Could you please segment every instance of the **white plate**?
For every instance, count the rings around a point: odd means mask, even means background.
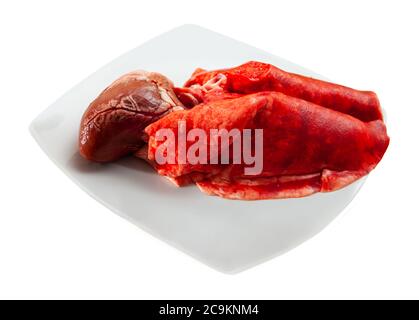
[[[271,63],[286,70],[320,78],[321,76],[285,60],[227,37],[193,25],[184,25],[153,39],[113,61],[77,85],[37,117],[30,126],[30,131],[41,147],[59,168],[91,196],[116,213],[157,237],[212,267],[226,273],[235,273],[279,255],[295,247],[319,232],[345,208],[356,194],[363,182],[359,181],[339,191],[325,194],[318,194],[301,199],[271,200],[249,202],[228,200],[204,195],[195,187],[176,188],[141,161],[133,158],[128,158],[116,163],[101,165],[84,161],[78,154],[77,145],[79,122],[86,107],[103,89],[119,76],[132,70],[141,69],[160,72],[181,86],[196,67],[212,69],[238,65],[249,60],[258,60]]]

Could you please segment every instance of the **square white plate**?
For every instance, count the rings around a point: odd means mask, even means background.
[[[77,146],[79,124],[82,114],[90,102],[109,84],[124,73],[138,69],[160,72],[170,78],[177,85],[182,85],[196,67],[211,69],[235,66],[250,60],[258,60],[270,63],[286,70],[320,78],[321,76],[285,60],[227,37],[193,25],[184,25],[149,41],[113,61],[77,85],[37,117],[30,126],[30,131],[41,147],[58,167],[90,195],[117,214],[127,219],[144,230],[212,267],[226,273],[235,273],[279,255],[295,247],[319,232],[349,204],[364,181],[359,181],[339,191],[297,199],[255,201],[251,202],[227,200],[202,194],[195,186],[177,188],[155,173],[148,165],[137,159],[127,158],[115,163],[103,165],[87,162],[79,156]]]

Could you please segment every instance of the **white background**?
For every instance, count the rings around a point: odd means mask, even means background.
[[[0,171],[0,298],[82,298],[193,299],[374,298],[419,298],[419,219],[418,170],[419,90],[418,35],[419,25],[417,1],[288,1],[113,1],[39,1],[0,2],[0,79],[1,97],[0,138],[1,144]],[[293,251],[235,276],[218,273],[152,237],[114,214],[84,193],[53,165],[35,143],[27,128],[33,118],[72,86],[114,58],[159,34],[184,23],[195,23],[245,42],[292,61],[348,86],[376,91],[386,111],[391,144],[386,155],[349,208],[325,230]]]

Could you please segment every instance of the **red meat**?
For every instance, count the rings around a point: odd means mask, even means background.
[[[370,91],[360,91],[332,83],[311,78],[300,75],[287,72],[269,64],[252,61],[237,67],[212,71],[206,71],[202,69],[197,69],[182,89],[176,89],[179,93],[179,97],[182,101],[188,97],[194,96],[195,100],[190,99],[187,103],[189,107],[197,103],[209,101],[214,99],[213,94],[215,92],[223,91],[227,93],[246,94],[264,91],[274,91],[281,92],[287,95],[303,99],[337,111],[351,115],[363,121],[383,120],[379,101],[375,93]],[[207,93],[211,96],[205,99]],[[217,92],[216,97],[221,95]]]
[[[175,180],[197,176],[197,183],[203,192],[227,198],[249,200],[275,198],[300,197],[317,192],[325,192],[337,190],[368,174],[381,159],[388,145],[389,141],[384,124],[381,119],[365,122],[350,115],[303,100],[280,93],[272,91],[246,95],[238,98],[217,100],[201,104],[191,109],[172,113],[148,126],[145,131],[149,136],[148,158],[154,160],[155,151],[162,142],[156,140],[156,133],[163,128],[172,130],[177,140],[178,121],[185,121],[187,132],[194,128],[204,129],[208,134],[211,128],[240,129],[263,129],[263,171],[255,176],[245,176],[244,171],[245,164],[184,164],[180,163],[159,165],[155,166],[159,173]],[[211,146],[211,141],[207,140],[207,145]],[[180,156],[176,152],[176,161]]]

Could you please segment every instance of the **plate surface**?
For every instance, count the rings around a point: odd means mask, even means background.
[[[319,78],[323,77],[290,62],[229,38],[194,25],[184,25],[153,39],[113,61],[77,85],[38,116],[30,126],[30,131],[41,147],[57,166],[91,196],[113,211],[160,239],[183,251],[204,263],[222,272],[235,273],[279,255],[295,247],[319,232],[339,214],[351,201],[363,183],[363,179],[339,191],[297,199],[255,201],[251,202],[227,200],[202,194],[196,187],[177,188],[158,175],[146,164],[134,158],[127,158],[115,163],[104,165],[87,162],[80,157],[77,150],[78,129],[81,117],[88,104],[109,84],[124,73],[138,69],[160,72],[170,78],[177,85],[182,85],[196,67],[212,69],[238,65],[249,60],[258,60],[274,64],[285,70]]]

